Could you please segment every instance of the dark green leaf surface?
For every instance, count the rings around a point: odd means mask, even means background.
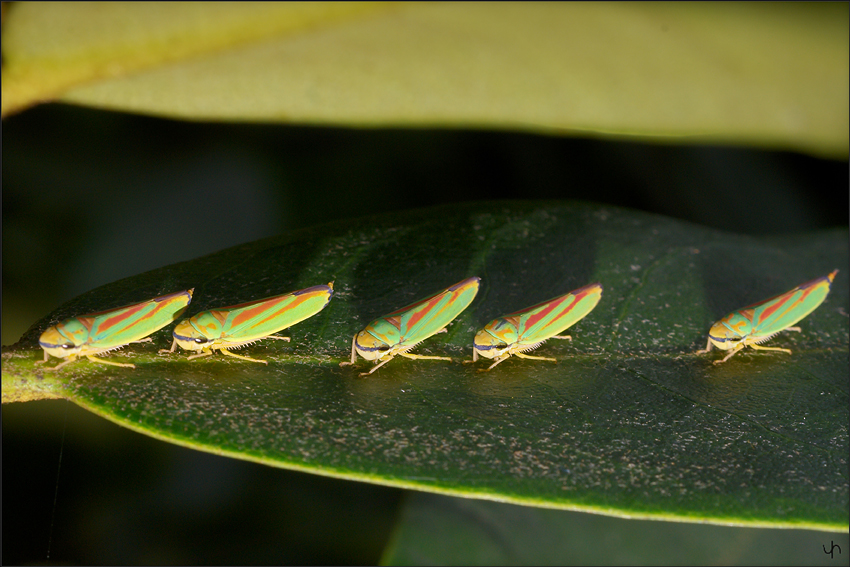
[[[110,284],[77,298],[34,326],[17,345],[4,351],[4,397],[15,388],[64,396],[116,422],[163,439],[207,451],[310,472],[443,493],[616,515],[752,525],[846,529],[848,521],[848,237],[846,229],[769,240],[730,235],[643,213],[584,204],[511,202],[442,207],[325,226],[248,244]],[[56,320],[194,286],[196,295],[186,314],[333,281],[336,296],[322,313],[290,329],[292,343],[269,341],[248,347],[244,352],[270,361],[268,367],[218,356],[187,362],[184,353],[158,357],[154,349],[170,345],[167,330],[156,335],[154,346],[132,345],[112,358],[137,362],[135,371],[77,362],[52,375],[35,366],[38,333]],[[415,353],[455,356],[456,362],[395,360],[365,379],[357,375],[369,366],[338,367],[349,356],[351,336],[376,317],[472,275],[483,278],[480,295],[446,332],[424,342]],[[571,329],[574,341],[549,341],[536,353],[559,358],[558,364],[513,358],[486,374],[457,360],[470,357],[472,333],[493,318],[595,281],[606,288],[598,308]],[[748,351],[716,367],[717,352],[697,357],[692,351],[705,346],[707,327],[726,313],[841,268],[829,298],[801,324],[804,332],[780,334],[770,344],[793,349],[793,354]]]

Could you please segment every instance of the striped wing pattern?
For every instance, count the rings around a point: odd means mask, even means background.
[[[211,310],[198,315],[198,321],[204,328],[203,332],[210,338],[236,339],[240,341],[266,337],[315,315],[327,305],[333,293],[332,288],[324,284],[285,294],[232,306]],[[208,318],[199,317],[207,313],[214,318],[215,323]]]
[[[583,318],[595,308],[601,298],[602,286],[598,283],[593,283],[566,294],[506,316],[503,318],[514,323],[517,335],[516,342],[523,344],[543,341],[562,332]]]
[[[388,345],[410,345],[418,343],[439,331],[449,323],[469,305],[477,294],[481,278],[471,277],[421,300],[397,310],[371,323],[366,329],[373,335]]]
[[[750,333],[757,337],[772,335],[793,325],[804,318],[817,308],[826,298],[837,271],[830,274],[803,284],[789,291],[774,297],[749,306],[727,316],[725,323],[742,336]]]
[[[468,307],[478,292],[480,281],[479,277],[472,277],[457,283],[443,291],[386,316],[386,320],[398,328],[401,337],[400,344],[418,343],[438,332],[453,320],[464,310]]]
[[[76,319],[88,330],[88,342],[90,346],[100,349],[124,345],[144,338],[172,322],[191,301],[192,291],[188,290],[162,296],[143,302],[108,311],[81,316]]]

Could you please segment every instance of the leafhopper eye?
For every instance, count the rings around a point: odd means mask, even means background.
[[[201,337],[197,337],[199,338],[195,338],[194,341],[197,344],[203,344],[209,342],[208,339]]]
[[[75,348],[73,344],[69,344],[65,343],[67,344],[60,344],[61,348],[68,350],[67,349]]]

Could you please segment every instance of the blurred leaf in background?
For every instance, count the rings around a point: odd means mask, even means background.
[[[764,530],[667,522],[638,522],[589,514],[551,510],[429,494],[409,492],[405,497],[403,508],[392,539],[382,559],[382,564],[397,565],[713,565],[832,565],[839,558],[836,548],[831,556],[822,552],[835,544],[843,551],[850,540],[847,534],[821,534],[814,538],[812,532],[801,530]]]
[[[54,98],[101,107],[188,118],[379,125],[466,125],[564,133],[591,132],[632,136],[690,137],[689,141],[751,143],[845,158],[848,151],[848,37],[846,4],[578,3],[232,4],[157,6],[121,3],[104,5],[15,6],[4,34],[3,115],[41,100]]]

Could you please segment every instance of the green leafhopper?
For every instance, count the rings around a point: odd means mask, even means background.
[[[524,353],[537,347],[550,338],[571,339],[569,335],[561,336],[559,334],[583,318],[593,310],[600,300],[603,289],[601,284],[593,283],[566,294],[513,313],[494,319],[476,334],[473,340],[473,362],[477,361],[479,356],[496,360],[485,371],[489,371],[512,355],[522,358],[556,362],[554,358],[531,356]]]
[[[333,294],[333,281],[327,285],[320,285],[280,295],[232,306],[204,311],[180,322],[173,331],[174,340],[170,350],[159,352],[174,352],[178,344],[187,351],[201,351],[188,357],[189,360],[212,355],[214,350],[220,350],[224,355],[268,365],[267,361],[236,354],[230,351],[263,339],[275,339],[289,341],[289,337],[281,337],[274,334],[316,314],[328,304]]]
[[[371,370],[360,374],[361,377],[370,374],[397,355],[413,359],[452,360],[448,357],[416,355],[407,352],[419,343],[437,333],[444,332],[446,326],[468,307],[478,292],[480,281],[479,277],[471,277],[421,300],[393,312],[374,321],[352,338],[351,362],[344,362],[340,365],[355,364],[357,353],[365,359],[378,362]]]
[[[801,328],[792,326],[815,310],[825,300],[838,269],[829,274],[800,285],[789,291],[735,311],[718,321],[711,327],[706,348],[698,351],[696,354],[708,353],[713,347],[731,351],[723,359],[713,362],[717,364],[724,362],[747,346],[759,350],[768,350],[785,352],[791,355],[791,350],[777,347],[765,347],[759,345],[783,330],[800,332]]]
[[[112,362],[95,358],[94,356],[123,347],[130,343],[151,341],[147,337],[176,319],[185,309],[192,299],[193,289],[162,296],[146,301],[106,311],[74,317],[47,329],[40,337],[39,342],[44,351],[44,360],[38,363],[46,362],[49,356],[68,359],[56,366],[45,370],[56,370],[83,355],[93,362],[123,367],[136,368],[133,364]]]

